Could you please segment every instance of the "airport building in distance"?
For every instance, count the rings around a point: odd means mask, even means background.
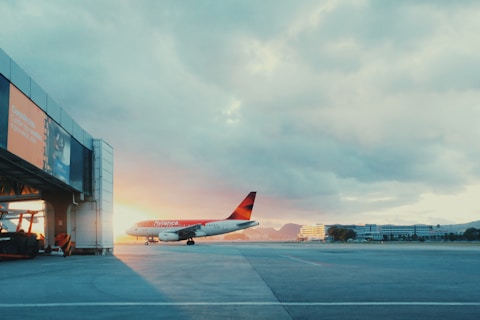
[[[330,225],[317,224],[302,226],[298,238],[307,241],[324,240],[328,240],[328,229],[333,226],[353,230],[356,234],[356,240],[404,240],[427,239],[441,239],[448,231],[438,225],[437,226],[420,224],[410,225],[393,225],[389,224],[385,225],[370,224],[360,225],[340,225],[342,224]]]
[[[322,224],[316,224],[314,225],[305,225],[301,227],[300,232],[298,238],[303,240],[306,241],[318,241],[318,240],[322,241],[326,239],[326,226]]]

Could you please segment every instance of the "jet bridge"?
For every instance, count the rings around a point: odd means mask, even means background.
[[[29,76],[0,48],[0,204],[7,208],[11,202],[35,200],[44,200],[45,228],[45,244],[54,246],[56,236],[60,234],[68,234],[71,238],[74,251],[84,251],[102,254],[113,252],[113,148],[104,140],[94,138],[84,130]]]

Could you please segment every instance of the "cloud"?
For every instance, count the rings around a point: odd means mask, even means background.
[[[15,60],[89,132],[110,142],[115,147],[119,199],[133,194],[143,202],[157,202],[158,192],[163,205],[191,210],[190,203],[197,204],[208,192],[232,195],[255,188],[269,199],[263,218],[293,220],[306,221],[333,214],[345,220],[374,212],[392,212],[393,208],[411,208],[426,194],[457,194],[469,186],[478,184],[480,178],[477,120],[480,116],[478,68],[478,6],[477,2],[408,1],[396,2],[356,1],[262,1],[197,2],[145,1],[60,2],[52,0],[39,3],[20,1],[0,4],[2,48]],[[190,200],[172,200],[175,195],[187,192]]]

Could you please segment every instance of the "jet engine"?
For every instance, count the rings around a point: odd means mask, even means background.
[[[158,238],[159,236],[159,240],[166,242],[173,241],[179,241],[179,235],[175,233],[171,233],[165,232],[163,233],[159,233]]]

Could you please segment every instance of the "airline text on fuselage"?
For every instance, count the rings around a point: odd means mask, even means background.
[[[163,220],[161,221],[157,220],[155,221],[154,222],[154,227],[174,227],[179,226],[179,222],[175,220],[171,220],[167,221]]]

